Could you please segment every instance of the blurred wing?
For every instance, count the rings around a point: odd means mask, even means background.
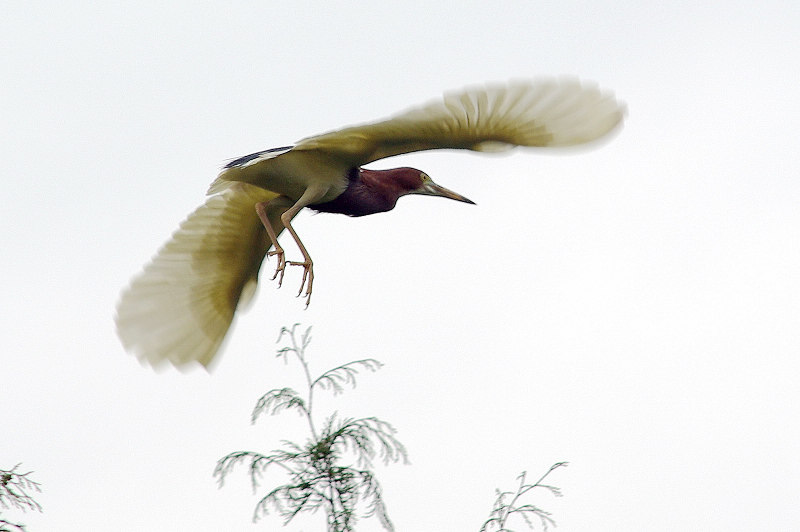
[[[565,78],[512,83],[505,85],[488,85],[445,94],[443,99],[376,123],[352,127],[305,139],[296,146],[294,150],[317,150],[328,151],[357,165],[365,164],[382,158],[415,151],[445,148],[467,149],[479,151],[502,151],[516,146],[543,147],[570,146],[591,142],[604,136],[621,123],[626,109],[611,94],[575,79]]]
[[[245,184],[233,184],[221,193],[211,197],[184,221],[170,239],[123,293],[117,308],[116,324],[118,333],[125,348],[153,366],[168,361],[177,366],[195,361],[207,367],[216,354],[228,330],[237,307],[246,305],[255,293],[260,266],[270,245],[263,226],[254,209],[255,203],[272,199],[277,194]],[[277,219],[275,227],[283,227]]]

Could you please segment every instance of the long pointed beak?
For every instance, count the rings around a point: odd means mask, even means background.
[[[437,184],[432,181],[427,181],[418,189],[412,192],[412,194],[416,194],[437,196],[451,199],[470,204],[476,204],[474,202],[464,196]]]

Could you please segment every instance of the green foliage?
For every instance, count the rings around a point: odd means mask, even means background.
[[[250,418],[254,424],[262,414],[271,415],[293,410],[307,419],[310,436],[303,445],[288,441],[283,441],[283,448],[264,454],[253,452],[234,452],[219,460],[214,472],[221,486],[226,476],[239,464],[247,464],[254,492],[268,469],[282,470],[288,477],[287,482],[273,489],[258,501],[253,517],[254,521],[273,510],[283,517],[285,525],[301,512],[314,512],[323,508],[327,517],[327,529],[332,532],[351,532],[357,519],[355,508],[361,502],[367,507],[363,517],[376,516],[386,530],[394,530],[387,514],[380,487],[371,470],[372,460],[377,456],[385,463],[407,461],[406,449],[394,436],[396,431],[390,424],[375,417],[340,419],[336,412],[329,416],[318,431],[313,417],[314,393],[317,389],[339,394],[348,386],[355,387],[359,371],[377,371],[382,365],[375,359],[366,359],[350,362],[328,370],[315,379],[311,378],[306,352],[310,339],[310,327],[298,338],[295,325],[292,329],[282,328],[278,341],[287,336],[291,345],[278,349],[278,356],[288,362],[292,355],[299,361],[305,375],[307,391],[305,397],[289,387],[270,390],[258,400]]]
[[[496,490],[496,499],[489,518],[485,521],[479,532],[512,532],[507,526],[510,518],[515,515],[520,516],[531,530],[535,528],[531,516],[537,516],[543,528],[547,532],[549,524],[555,526],[555,521],[551,518],[551,514],[532,504],[522,504],[520,498],[535,488],[542,488],[549,491],[556,496],[562,496],[560,489],[554,486],[542,483],[546,477],[557,468],[567,466],[567,462],[559,462],[550,467],[548,471],[533,484],[525,484],[526,472],[522,472],[518,477],[519,485],[515,492]]]
[[[31,471],[24,473],[18,473],[17,468],[22,464],[17,464],[10,470],[6,470],[0,469],[0,508],[5,509],[15,508],[24,511],[30,510],[43,511],[40,505],[30,494],[31,491],[41,492],[40,484],[30,479]],[[24,524],[15,524],[0,517],[0,532],[23,532],[26,530]]]

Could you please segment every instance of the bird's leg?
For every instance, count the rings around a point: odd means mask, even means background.
[[[292,227],[290,221],[286,220],[283,224],[293,237],[303,255],[304,260],[302,262],[298,261],[289,261],[288,264],[293,265],[303,266],[304,268],[303,276],[300,289],[298,293],[298,298],[303,292],[303,287],[306,286],[306,290],[305,295],[307,296],[306,307],[309,305],[311,295],[314,276],[313,271],[313,262],[305,247],[295,231]],[[282,221],[287,214],[282,215]]]
[[[281,220],[285,228],[290,232],[302,254],[304,259],[302,262],[290,260],[288,264],[293,265],[303,266],[304,271],[300,289],[298,293],[298,297],[303,295],[303,288],[305,285],[306,307],[310,304],[314,276],[313,269],[313,262],[308,252],[296,232],[291,225],[292,220],[300,210],[306,206],[314,203],[321,199],[327,191],[327,188],[309,187],[295,204],[285,211],[281,216]]]
[[[292,236],[303,256],[303,261],[285,261],[283,248],[278,244],[276,231],[269,220],[267,209],[283,208],[291,199],[282,195],[270,201],[256,204],[256,211],[264,226],[275,249],[269,252],[267,256],[278,256],[278,264],[273,280],[280,274],[279,287],[282,281],[286,265],[294,265],[303,266],[304,270],[301,285],[298,295],[306,295],[306,308],[309,304],[312,291],[313,279],[313,263],[309,254],[296,232],[290,223],[300,210],[308,205],[316,203],[325,195],[328,189],[327,187],[308,187],[300,199],[283,212],[280,217],[282,223]],[[302,293],[305,286],[305,294]]]
[[[284,251],[278,242],[277,235],[275,230],[269,220],[267,212],[267,208],[274,205],[275,202],[283,198],[279,197],[272,200],[255,204],[255,209],[266,230],[274,249],[268,252],[268,256],[277,256],[278,263],[274,274],[272,280],[276,279],[280,272],[279,287],[281,286],[284,274],[286,263],[284,256]]]

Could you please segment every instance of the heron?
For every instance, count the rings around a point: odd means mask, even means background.
[[[291,222],[304,207],[318,212],[362,216],[393,210],[399,197],[410,195],[436,196],[472,204],[468,198],[435,183],[428,174],[415,168],[369,169],[363,166],[396,155],[433,149],[458,149],[486,152],[504,151],[517,146],[546,148],[582,145],[601,139],[619,127],[626,109],[610,92],[575,78],[544,78],[470,87],[445,94],[441,99],[379,121],[345,128],[306,138],[294,145],[260,151],[229,161],[209,187],[207,200],[182,222],[177,230],[123,292],[117,306],[116,329],[124,347],[152,366],[168,361],[179,368],[195,362],[208,367],[217,354],[237,310],[245,307],[253,299],[263,261],[274,256],[276,265],[272,278],[280,285],[289,266],[303,269],[299,294],[309,306],[314,281],[313,260]],[[278,238],[285,228],[301,253],[298,260],[287,260]]]

